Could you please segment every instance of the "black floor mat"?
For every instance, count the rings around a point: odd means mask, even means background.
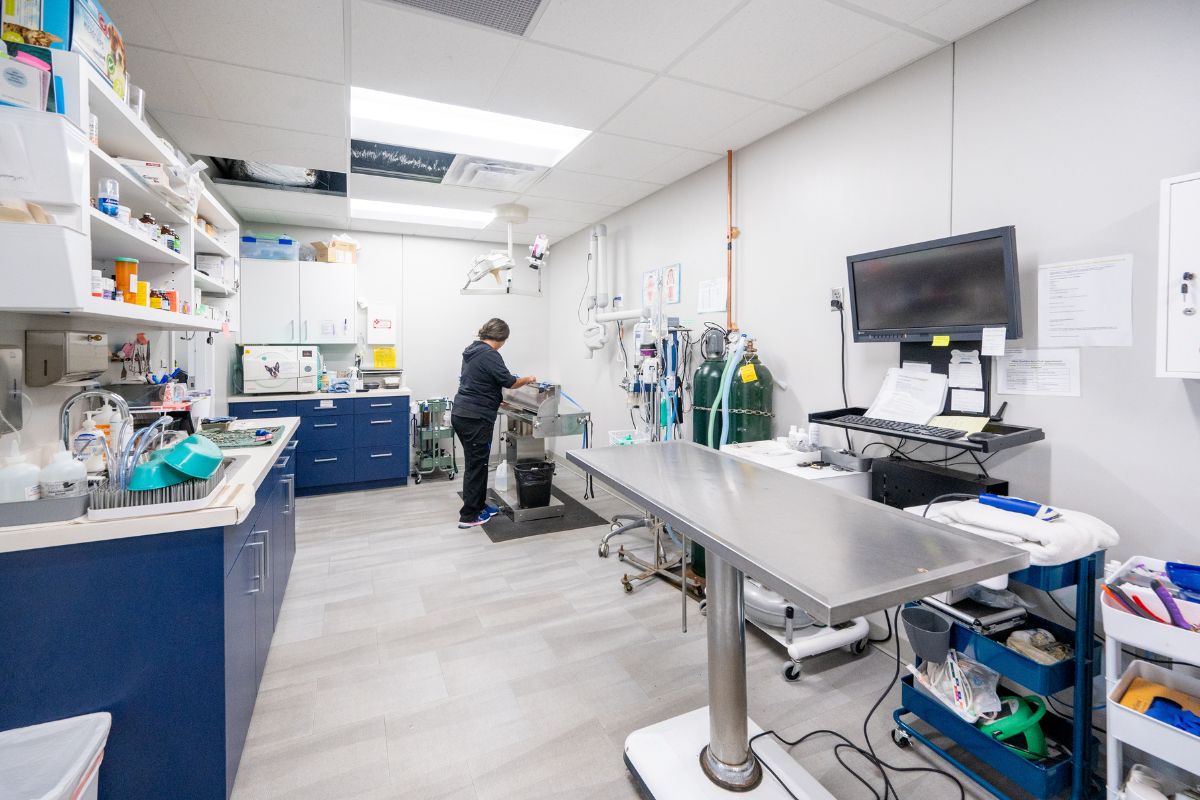
[[[482,526],[484,532],[492,542],[497,543],[538,535],[596,526],[604,524],[606,520],[593,512],[576,499],[556,487],[552,487],[552,494],[565,504],[565,512],[562,516],[516,523],[505,514],[503,510]],[[499,505],[497,496],[489,489],[489,502]]]

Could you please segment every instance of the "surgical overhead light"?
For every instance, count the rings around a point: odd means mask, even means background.
[[[517,264],[513,256],[513,225],[525,223],[528,218],[528,208],[518,204],[503,204],[495,207],[493,211],[493,219],[505,222],[507,230],[507,250],[494,249],[486,254],[475,257],[462,291],[469,294],[471,285],[490,275],[495,279],[498,289],[505,293],[512,292],[512,271]],[[540,270],[549,251],[549,242],[547,234],[538,234],[529,249],[530,255],[525,259],[533,270]],[[538,280],[540,294],[540,274]]]
[[[351,134],[354,138],[450,153],[459,153],[549,167],[554,165],[590,135],[591,131],[563,125],[437,102],[359,87],[351,87]]]

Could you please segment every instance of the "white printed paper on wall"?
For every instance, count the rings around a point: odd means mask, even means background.
[[[682,267],[678,263],[665,268],[663,280],[663,298],[665,304],[676,304],[680,303],[681,297],[682,275]]]
[[[983,389],[983,381],[982,368],[978,350],[959,350],[955,349],[952,353],[948,368],[949,387],[956,388],[979,390]]]
[[[997,380],[997,394],[1007,395],[1080,396],[1080,360],[1079,349],[1015,349],[998,359]]]
[[[1038,285],[1039,345],[1050,347],[1123,347],[1132,345],[1132,255],[1120,255],[1111,257],[1039,266]]]
[[[727,286],[724,279],[714,279],[699,282],[697,309],[697,313],[716,313],[726,311],[727,298],[726,293]]]

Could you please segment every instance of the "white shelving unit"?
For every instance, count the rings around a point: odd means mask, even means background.
[[[1200,778],[1200,737],[1133,710],[1119,703],[1130,683],[1139,677],[1200,698],[1200,679],[1147,661],[1136,660],[1121,672],[1123,645],[1169,659],[1195,664],[1200,662],[1200,634],[1127,613],[1106,595],[1101,594],[1101,606],[1106,637],[1105,652],[1107,700],[1107,793],[1110,800],[1117,800],[1123,796],[1124,768],[1123,751],[1126,744],[1171,764],[1181,770]],[[1116,584],[1139,564],[1156,571],[1166,570],[1163,560],[1135,556],[1123,565],[1108,582]],[[1151,590],[1134,587],[1128,591],[1138,595],[1151,611],[1165,619],[1167,615],[1162,604]],[[1200,624],[1200,605],[1179,601],[1179,607],[1189,623]]]
[[[17,134],[22,140],[17,151],[27,153],[26,169],[35,180],[22,186],[16,197],[40,204],[58,225],[3,225],[4,248],[0,248],[0,276],[11,289],[0,294],[0,309],[123,323],[145,330],[220,331],[225,313],[214,319],[91,297],[90,272],[97,268],[111,275],[114,257],[139,259],[138,275],[155,289],[176,290],[181,308],[196,311],[199,297],[229,297],[236,290],[195,272],[196,253],[235,258],[238,229],[237,221],[206,188],[193,210],[176,207],[120,164],[119,158],[177,164],[175,149],[161,138],[120,99],[92,67],[72,52],[54,51],[55,78],[60,81],[63,115],[20,109],[0,108],[0,123],[7,123],[4,135]],[[180,252],[173,251],[130,226],[105,215],[90,205],[100,179],[116,179],[120,190],[120,201],[136,219],[147,213],[180,233]],[[91,114],[98,119],[98,144],[89,143],[85,134]],[[219,230],[213,237],[193,224],[197,213]],[[33,265],[39,270],[37,282],[26,280]]]

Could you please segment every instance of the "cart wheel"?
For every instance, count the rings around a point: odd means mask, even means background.
[[[609,554],[609,544],[606,542],[601,542],[598,548],[598,554],[600,558],[607,558]]]
[[[699,601],[698,607],[699,613],[703,616],[707,616],[707,600],[706,599]]]
[[[452,471],[449,476],[451,480],[452,480],[457,477],[458,473],[457,471]]]
[[[619,549],[617,554],[618,560],[623,561],[625,560],[626,555],[622,547]]]
[[[852,643],[849,647],[851,653],[856,656],[860,656],[866,652],[868,645],[867,639],[863,639]]]
[[[891,733],[892,740],[897,747],[903,749],[910,747],[912,744],[911,736],[905,731],[899,728],[895,728]]]
[[[623,576],[621,582],[625,592],[628,593],[633,593],[633,586],[628,577],[629,576]]]
[[[782,672],[782,676],[786,682],[795,682],[801,679],[802,673],[802,668],[799,662],[787,661],[784,665]]]
[[[422,481],[422,476],[419,472],[415,477],[414,483],[419,485]]]

